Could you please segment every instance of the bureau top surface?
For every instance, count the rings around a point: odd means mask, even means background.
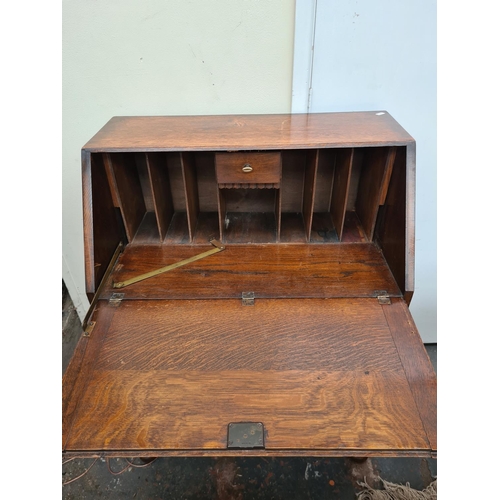
[[[413,138],[385,111],[363,112],[298,114],[250,115],[186,116],[153,116],[113,117],[82,149],[90,151],[180,151],[286,149],[303,148],[380,146],[385,145],[402,145],[414,142]]]

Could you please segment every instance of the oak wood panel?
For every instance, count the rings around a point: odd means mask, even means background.
[[[282,212],[281,217],[281,221],[280,242],[285,243],[306,243],[306,236],[303,217],[302,213],[298,213]]]
[[[226,211],[231,212],[253,212],[257,213],[262,212],[274,212],[275,208],[275,197],[276,189],[256,189],[239,188],[237,189],[232,188],[228,189],[220,189],[226,200]]]
[[[300,213],[303,209],[304,174],[306,162],[307,150],[286,150],[282,152],[282,178],[281,182],[282,196],[282,213]]]
[[[63,377],[62,390],[62,437],[63,451],[72,428],[73,420],[82,396],[85,392],[92,376],[95,364],[98,358],[98,353],[102,346],[115,312],[114,308],[108,306],[102,307],[104,303],[100,303],[96,308],[93,314],[92,319],[100,318],[89,337],[81,336],[76,347],[67,369]]]
[[[318,150],[314,149],[307,152],[304,179],[303,206],[303,213],[306,232],[306,238],[308,242],[310,240],[313,216],[313,211],[316,188],[316,180],[318,165],[318,161],[319,155]]]
[[[275,210],[276,232],[276,242],[280,242],[281,224],[281,213],[282,209],[281,204],[281,189],[276,189],[275,192]]]
[[[208,241],[213,238],[219,238],[219,217],[217,212],[200,212],[198,220],[198,224],[192,243],[194,245],[206,245]]]
[[[429,450],[425,433],[386,321],[383,309],[375,299],[300,300],[261,301],[254,306],[242,306],[240,301],[200,301],[197,308],[194,301],[126,301],[120,305],[101,349],[85,392],[80,401],[66,450],[161,449],[180,450],[205,448],[226,449],[227,423],[238,421],[261,421],[266,425],[266,450],[313,449],[411,451],[415,452]],[[145,331],[141,328],[145,323],[152,326]]]
[[[257,297],[307,298],[334,297],[372,297],[378,295],[380,290],[385,290],[391,295],[399,296],[400,292],[380,250],[373,244],[312,245],[279,244],[271,245],[228,245],[224,251],[170,272],[133,284],[121,290],[129,298],[240,298],[243,291],[253,291]],[[212,246],[176,246],[126,247],[120,259],[120,267],[111,275],[112,281],[122,281],[198,254]],[[108,298],[115,290],[109,286],[103,290],[103,297]]]
[[[127,370],[118,373],[113,371],[95,371],[81,405],[66,449],[88,450],[97,449],[225,449],[227,445],[227,426],[229,422],[252,421],[264,422],[266,432],[266,449],[344,449],[428,450],[428,445],[405,376],[381,373],[332,372],[318,371],[255,372],[242,370],[210,372],[135,371]]]
[[[181,161],[181,157],[179,153],[167,153],[167,166],[173,203],[175,212],[186,212],[186,202],[184,182]]]
[[[83,148],[94,151],[133,150],[141,151],[160,150],[168,151],[211,150],[253,150],[268,149],[272,150],[306,148],[341,147],[360,147],[365,146],[406,144],[414,139],[386,112],[379,114],[375,111],[365,112],[301,114],[201,116],[141,117],[113,117]]]
[[[147,212],[155,212],[152,188],[148,168],[147,153],[131,153],[134,157],[144,201],[145,206]],[[156,153],[150,153],[154,155]]]
[[[266,212],[226,212],[223,230],[223,242],[231,244],[251,244],[274,243],[277,241],[277,220],[274,212],[270,211]]]
[[[362,224],[368,240],[372,240],[381,199],[383,191],[383,182],[388,176],[388,172],[392,171],[392,164],[394,160],[394,150],[391,148],[369,148],[364,153],[363,166],[361,172],[356,203],[356,212]]]
[[[226,208],[226,202],[224,192],[223,190],[217,189],[218,211],[219,233],[221,243],[224,241],[224,234],[226,214],[227,209]]]
[[[385,203],[389,185],[395,160],[397,150],[396,146],[389,149],[387,161],[387,166],[384,172],[384,175],[382,179],[380,193],[379,205],[384,205]]]
[[[197,152],[195,156],[196,172],[196,176],[198,184],[198,191],[200,212],[217,212],[218,208],[217,199],[217,193],[218,189],[217,185],[215,169],[215,154],[212,152]]]
[[[93,154],[92,157],[92,161],[97,162],[105,169],[107,179],[107,183],[109,187],[111,195],[113,206],[118,209],[120,209],[120,203],[118,195],[118,191],[111,161],[109,154]]]
[[[403,366],[408,381],[432,450],[437,452],[437,381],[435,373],[415,324],[403,299],[395,299],[392,305],[383,309]]]
[[[347,202],[347,211],[350,212],[355,211],[356,207],[356,200],[358,192],[359,182],[362,168],[363,164],[364,153],[367,148],[352,148],[354,149],[352,165],[351,172],[351,178]]]
[[[310,240],[311,243],[339,243],[339,239],[336,231],[333,224],[332,219],[330,212],[323,212],[321,213],[314,213],[313,217]]]
[[[342,243],[368,242],[365,234],[360,222],[355,212],[353,211],[347,211],[345,215],[343,230]]]
[[[331,149],[320,149],[318,152],[318,162],[316,180],[314,202],[314,212],[323,213],[329,211],[332,197],[332,192],[333,178],[335,163],[335,150]]]
[[[163,241],[166,235],[173,216],[174,210],[166,159],[165,155],[160,153],[148,153],[146,156],[146,162],[154,210],[160,238]]]
[[[375,236],[376,240],[383,251],[387,262],[401,290],[407,290],[406,285],[406,262],[407,258],[406,239],[406,199],[407,195],[405,187],[406,183],[406,171],[405,148],[398,148],[391,178],[388,188],[385,204],[381,209],[380,219],[377,225]]]
[[[187,213],[185,212],[175,212],[173,216],[166,236],[163,243],[166,245],[184,244],[188,244],[190,241],[188,226]]]
[[[104,154],[104,162],[109,179],[113,181],[110,186],[112,190],[115,190],[115,195],[119,205],[127,235],[128,240],[132,241],[139,226],[146,212],[146,208],[134,156],[120,153]]]
[[[125,241],[125,236],[119,223],[117,214],[113,202],[101,154],[93,155],[87,152],[82,152],[83,215],[85,271],[85,281],[86,291],[90,300],[97,289],[102,278],[120,241]]]
[[[107,336],[107,342],[100,352],[95,370],[164,370],[181,371],[254,370],[287,370],[378,371],[398,373],[401,369],[399,357],[387,327],[387,321],[376,299],[256,299],[254,306],[243,306],[240,300],[183,300],[126,301],[122,303]]]
[[[199,205],[198,186],[196,176],[196,169],[194,161],[194,155],[191,153],[181,153],[181,161],[184,184],[189,235],[191,241],[193,240],[198,220],[199,210]]]
[[[344,228],[344,223],[347,207],[347,203],[350,186],[354,151],[355,150],[351,148],[337,150],[336,156],[331,205],[331,211],[333,223],[339,238],[341,241]]]
[[[154,212],[146,212],[146,213],[138,228],[133,240],[129,245],[160,245],[161,243],[157,222],[157,219]]]

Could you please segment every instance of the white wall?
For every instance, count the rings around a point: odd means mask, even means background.
[[[415,138],[417,147],[415,293],[410,308],[424,342],[437,342],[437,299],[436,258],[437,138],[436,109],[437,105],[436,44],[436,0],[335,0],[297,0],[298,11],[304,22],[297,25],[292,110],[296,112],[308,110],[312,112],[386,110]],[[308,102],[309,86],[313,90]],[[311,59],[311,48],[314,43],[314,53]]]
[[[94,1],[64,0],[63,5],[63,188],[62,209],[63,276],[81,318],[89,306],[85,296],[81,188],[80,149],[113,115],[158,115],[248,113],[290,113],[293,52],[294,2],[289,0],[118,0]]]

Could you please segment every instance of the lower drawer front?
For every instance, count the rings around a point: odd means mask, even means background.
[[[247,184],[276,184],[280,182],[281,178],[281,156],[280,152],[268,152],[264,153],[256,152],[237,152],[231,153],[216,153],[216,160],[217,182],[220,184],[232,183]]]

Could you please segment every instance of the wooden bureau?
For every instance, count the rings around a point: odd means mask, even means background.
[[[414,289],[415,141],[387,112],[315,114],[112,118],[82,149],[86,289],[92,304],[83,326],[84,331],[63,379],[63,453],[67,456],[351,456],[436,456],[436,377],[408,308]]]

